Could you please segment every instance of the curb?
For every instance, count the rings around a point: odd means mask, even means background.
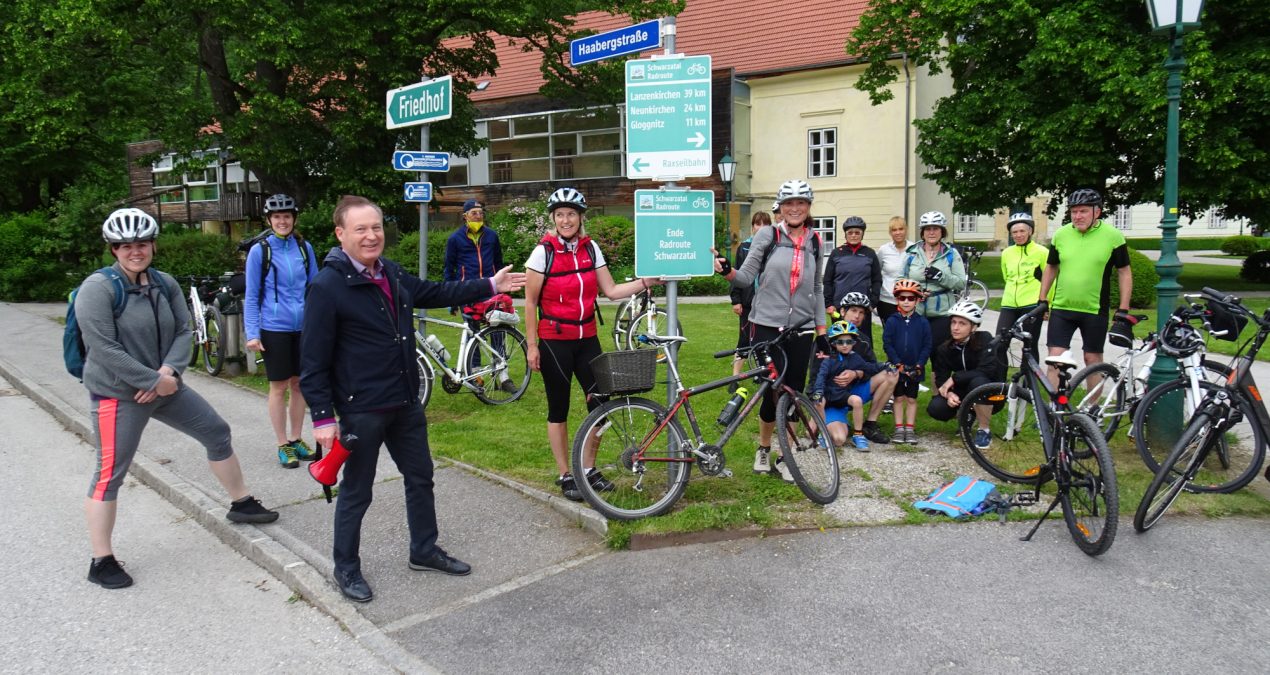
[[[565,499],[561,496],[551,494],[459,461],[442,456],[440,459],[466,471],[519,492],[528,497],[542,502],[559,513],[574,521],[581,527],[604,539],[608,535],[608,521],[598,513],[588,508]]]
[[[225,517],[227,509],[209,495],[138,452],[133,461],[129,473],[189,516],[231,548],[269,572],[339,623],[373,654],[390,666],[402,672],[440,673],[437,669],[405,650],[362,615],[334,589],[327,575],[316,569],[260,528],[254,525],[230,523]],[[0,357],[0,373],[20,391],[70,430],[92,445],[93,434],[90,420],[59,397],[27,378],[10,362]]]

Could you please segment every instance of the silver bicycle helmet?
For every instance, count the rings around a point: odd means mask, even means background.
[[[798,179],[791,179],[781,184],[777,193],[777,203],[778,205],[794,199],[802,199],[812,203],[814,202],[814,196],[812,188],[805,181]]]
[[[159,228],[155,219],[145,212],[137,208],[126,208],[116,210],[109,215],[102,226],[102,233],[105,241],[112,244],[151,241],[157,237]]]
[[[944,228],[947,224],[947,218],[942,212],[936,211],[929,211],[921,215],[919,219],[919,228],[932,227],[939,227]]]
[[[271,196],[266,199],[264,205],[264,215],[267,216],[273,213],[288,211],[294,213],[298,213],[298,209],[295,200],[287,194],[278,193]]]
[[[1024,223],[1034,230],[1035,228],[1035,222],[1033,217],[1030,213],[1022,212],[1011,214],[1007,223],[1007,230],[1017,223]]]
[[[871,307],[868,296],[861,292],[849,292],[843,296],[839,304],[840,309],[858,306],[867,309]]]
[[[585,212],[587,208],[586,200],[582,193],[571,187],[566,187],[558,189],[551,194],[547,201],[547,210],[549,214],[558,208],[565,207],[569,207],[581,212]]]

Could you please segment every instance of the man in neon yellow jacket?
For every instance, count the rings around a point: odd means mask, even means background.
[[[1049,252],[1047,248],[1032,241],[1035,223],[1031,214],[1020,212],[1010,216],[1007,226],[1013,244],[1002,252],[1001,264],[1004,289],[997,330],[998,335],[1008,330],[1019,318],[1035,308],[1040,294],[1041,280]],[[1025,328],[1031,336],[1025,347],[1033,357],[1039,360],[1038,345],[1042,317],[1037,317]],[[1052,300],[1053,288],[1049,296]]]

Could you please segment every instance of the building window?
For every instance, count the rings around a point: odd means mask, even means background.
[[[622,157],[624,143],[622,112],[617,106],[576,110],[571,110],[486,120],[490,142],[490,183],[536,182],[620,176],[624,173]]]
[[[958,214],[956,217],[956,233],[973,233],[977,232],[977,228],[978,216],[973,214]]]
[[[836,128],[824,128],[808,130],[808,174],[811,178],[834,176],[836,175]]]
[[[185,202],[188,190],[188,201],[193,202],[217,201],[220,196],[220,184],[217,165],[213,164],[202,168],[191,169],[184,174],[174,171],[174,155],[166,155],[152,165],[152,183],[156,189],[184,185],[184,189],[167,191],[159,196],[160,203],[168,203]],[[202,155],[196,155],[192,161],[197,161],[203,156],[215,156],[217,151],[210,151]]]
[[[1132,225],[1131,216],[1131,210],[1129,206],[1121,206],[1117,208],[1114,214],[1114,218],[1113,223],[1115,228],[1122,230],[1126,230],[1131,229]]]
[[[1209,224],[1209,229],[1224,229],[1226,226],[1226,220],[1223,214],[1217,210],[1210,213]]]

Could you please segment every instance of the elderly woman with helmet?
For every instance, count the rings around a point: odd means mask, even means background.
[[[917,306],[917,312],[927,318],[930,324],[933,344],[937,345],[947,340],[950,334],[950,312],[958,293],[966,287],[967,275],[964,263],[958,251],[943,240],[947,237],[947,219],[942,212],[930,211],[922,215],[919,220],[920,241],[908,248],[901,277],[909,279],[914,279],[923,285],[924,296]]]
[[[1043,272],[1049,253],[1047,248],[1032,241],[1035,225],[1032,215],[1023,211],[1010,216],[1007,227],[1012,243],[1001,254],[1001,265],[1004,287],[997,329],[998,335],[1008,331],[1018,319],[1034,309],[1037,305]],[[1031,336],[1024,346],[1032,356],[1039,361],[1038,344],[1042,318],[1038,316],[1025,328]]]
[[[1006,374],[1005,361],[991,350],[992,334],[978,329],[982,322],[983,310],[972,301],[962,300],[950,309],[950,336],[946,341],[936,344],[931,359],[936,390],[927,407],[927,414],[935,420],[948,421],[955,416],[963,398],[978,386],[1003,380]],[[987,448],[990,444],[989,418],[993,407],[987,405],[975,407],[979,428],[974,441],[978,448]]]
[[[826,331],[826,317],[822,279],[818,269],[821,242],[812,227],[810,211],[814,198],[812,188],[804,181],[795,179],[784,182],[778,190],[779,222],[755,233],[748,257],[739,269],[732,269],[726,258],[716,258],[715,269],[735,287],[745,287],[758,282],[750,313],[751,342],[770,341],[786,330],[802,331],[813,328],[822,337]],[[810,336],[789,339],[773,355],[776,364],[784,373],[784,383],[800,391],[805,389],[813,342]],[[760,406],[760,432],[753,470],[757,473],[772,473],[791,483],[794,479],[778,457],[776,461],[769,460],[772,436],[775,426],[775,391]]]
[[[318,273],[317,259],[312,247],[295,229],[298,210],[295,200],[286,194],[275,194],[265,200],[265,216],[272,232],[252,247],[248,253],[245,269],[244,322],[247,349],[262,352],[269,387],[267,411],[275,436],[279,464],[284,468],[297,468],[300,460],[309,461],[320,459],[320,451],[313,451],[303,440],[302,433],[306,404],[300,390],[300,345],[306,292],[311,281]],[[289,420],[291,433],[287,432]]]
[[[86,351],[82,381],[90,396],[98,463],[84,504],[92,551],[88,580],[106,588],[124,588],[134,582],[114,556],[111,538],[116,520],[118,492],[137,451],[143,431],[152,417],[192,437],[204,446],[211,470],[231,499],[227,520],[238,523],[269,523],[277,519],[278,513],[266,509],[247,491],[237,457],[232,448],[229,426],[203,398],[186,386],[180,377],[191,356],[190,318],[180,287],[172,276],[151,268],[159,226],[151,216],[135,207],[113,211],[101,228],[116,263],[89,276],[74,294],[74,311]]]
[[[582,495],[569,468],[570,441],[567,427],[572,381],[576,379],[584,394],[589,411],[602,404],[590,363],[603,352],[596,334],[596,303],[599,292],[613,300],[624,298],[661,283],[655,280],[639,279],[621,284],[614,283],[603,254],[596,243],[585,234],[583,217],[588,207],[585,198],[577,189],[566,187],[555,190],[546,201],[551,225],[526,262],[526,315],[538,319],[526,321],[527,353],[530,368],[541,373],[547,398],[547,436],[559,473],[556,482],[566,499],[582,502]],[[592,465],[584,478],[597,490],[611,489],[611,483]]]
[[[863,239],[867,225],[860,216],[850,216],[843,224],[844,242],[830,253],[826,262],[823,281],[825,306],[829,315],[846,308],[840,307],[844,298],[851,293],[861,293],[868,297],[864,320],[856,326],[863,332],[868,334],[868,339],[872,343],[872,310],[879,301],[882,284],[882,270],[878,256],[873,249],[863,244]]]

